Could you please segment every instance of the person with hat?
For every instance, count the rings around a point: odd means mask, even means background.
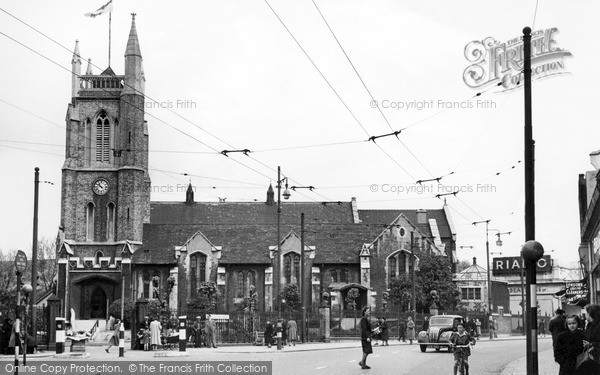
[[[200,348],[202,345],[203,332],[202,327],[201,316],[197,316],[192,328],[194,336],[194,344],[196,348]]]
[[[565,319],[564,314],[565,316],[565,311],[559,308],[555,312],[555,316],[550,320],[549,325],[549,330],[552,336],[552,342],[554,347],[557,338],[559,334],[567,330]]]

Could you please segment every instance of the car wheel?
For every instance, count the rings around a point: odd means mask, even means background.
[[[420,345],[420,348],[421,352],[426,352],[427,346],[425,345]]]

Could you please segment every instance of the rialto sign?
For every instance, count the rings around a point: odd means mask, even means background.
[[[520,36],[503,43],[496,40],[492,37],[488,37],[480,41],[471,41],[465,48],[464,52],[465,58],[472,64],[465,69],[463,75],[463,80],[469,87],[479,89],[501,84],[503,91],[511,90],[523,85],[524,78],[523,69],[524,52],[523,47],[523,38]],[[532,32],[531,45],[531,54],[532,80],[567,73],[565,69],[565,58],[573,55],[570,52],[558,47],[555,37],[558,32],[556,27]]]
[[[493,258],[493,262],[492,273],[495,275],[520,274],[522,266],[524,270],[524,263],[522,263],[521,257],[502,257],[500,258]],[[541,259],[537,261],[536,269],[538,273],[546,273],[552,271],[552,263],[550,255],[544,255]]]

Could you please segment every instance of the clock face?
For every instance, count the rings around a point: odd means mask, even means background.
[[[103,195],[107,193],[109,188],[109,184],[107,180],[103,179],[97,179],[93,184],[93,191],[98,195]]]

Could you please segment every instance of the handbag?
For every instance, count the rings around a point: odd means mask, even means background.
[[[578,356],[576,362],[576,368],[578,368],[584,364],[591,361],[596,362],[598,362],[599,358],[598,357],[598,351],[593,347],[589,347],[589,348],[585,350],[580,354]]]

